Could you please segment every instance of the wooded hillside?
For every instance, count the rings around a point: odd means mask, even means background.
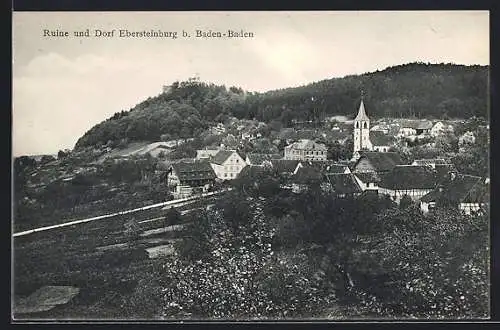
[[[468,118],[472,116],[488,117],[488,66],[469,66],[446,64],[435,64],[412,63],[388,68],[382,71],[325,80],[294,88],[289,88],[260,93],[246,93],[241,88],[218,86],[191,79],[187,81],[173,83],[169,91],[147,99],[128,111],[117,112],[114,116],[95,126],[87,132],[76,142],[75,150],[83,147],[104,145],[110,141],[115,145],[126,144],[133,141],[153,141],[192,137],[196,136],[216,122],[224,122],[231,116],[270,122],[274,120],[281,121],[285,127],[290,125],[293,120],[320,120],[326,116],[342,115],[353,116],[358,106],[361,90],[364,91],[366,107],[370,117],[385,117]]]

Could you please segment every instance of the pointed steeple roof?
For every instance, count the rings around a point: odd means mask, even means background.
[[[361,102],[359,108],[358,113],[355,119],[353,120],[357,121],[364,120],[369,120],[368,116],[366,114],[363,99],[363,95],[361,98]]]

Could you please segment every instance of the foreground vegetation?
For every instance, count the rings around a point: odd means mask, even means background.
[[[186,238],[177,245],[178,255],[153,262],[146,278],[140,280],[130,303],[131,311],[148,317],[206,319],[218,318],[243,319],[338,318],[486,318],[489,314],[489,271],[488,215],[469,217],[449,209],[443,209],[429,216],[423,216],[415,205],[396,206],[389,200],[383,197],[367,195],[351,199],[336,199],[314,188],[298,195],[281,190],[272,176],[256,185],[242,178],[236,184],[237,189],[209,212],[200,214],[194,218]]]

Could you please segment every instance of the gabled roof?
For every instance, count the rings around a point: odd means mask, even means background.
[[[271,162],[273,169],[279,173],[293,173],[300,161],[296,160],[276,159],[272,159]]]
[[[344,164],[340,164],[336,162],[329,160],[319,160],[317,161],[300,161],[301,165],[304,167],[310,167],[315,168],[324,173],[343,173],[347,170],[349,170],[348,166]]]
[[[489,202],[489,184],[485,183],[484,178],[470,175],[460,174],[457,173],[453,179],[449,177],[440,183],[438,187],[426,195],[421,198],[421,201],[426,202],[434,202],[439,199],[442,198],[454,203],[468,203],[481,202],[485,203]]]
[[[270,171],[264,167],[258,166],[245,166],[241,171],[238,176],[238,178],[247,177],[261,177],[266,173]]]
[[[362,190],[355,178],[353,174],[349,173],[345,174],[326,174],[326,182],[330,184],[332,190],[338,194],[342,194],[361,193]]]
[[[373,172],[359,172],[354,174],[357,177],[364,183],[377,183],[381,181],[381,179],[379,175],[377,173]]]
[[[359,105],[358,113],[354,120],[356,121],[361,120],[369,120],[368,116],[366,114],[363,99],[361,99],[360,106]]]
[[[216,177],[215,173],[210,164],[206,161],[196,161],[194,162],[180,162],[172,164],[172,168],[175,172],[181,182],[186,181],[194,180],[215,179]]]
[[[373,146],[388,146],[392,145],[393,140],[390,136],[385,134],[381,131],[371,130],[369,133],[369,137],[371,142]]]
[[[360,157],[354,166],[355,169],[357,165],[362,159],[367,159],[377,172],[389,171],[393,169],[395,166],[404,164],[399,154],[395,152],[382,152],[364,151],[360,151]]]
[[[304,167],[300,167],[297,171],[297,173],[293,176],[292,180],[297,183],[304,184],[308,183],[311,181],[318,181],[322,180],[323,176],[323,175],[320,169],[315,167],[310,166],[306,166]]]
[[[252,166],[253,165],[262,165],[263,162],[267,160],[277,159],[281,159],[283,157],[279,154],[271,154],[253,153],[248,153],[247,156]]]
[[[287,148],[299,149],[306,150],[322,150],[326,151],[327,149],[325,145],[320,143],[317,143],[311,140],[307,139],[302,139],[287,146],[285,147]]]
[[[215,163],[216,164],[221,165],[236,151],[221,150],[216,154],[215,154],[211,160],[211,163]]]
[[[436,172],[432,168],[425,166],[404,165],[400,165],[394,167],[391,171],[381,174],[381,180],[378,186],[393,190],[425,189],[434,189],[439,179]]]

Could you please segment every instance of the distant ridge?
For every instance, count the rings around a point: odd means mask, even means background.
[[[488,117],[488,79],[489,67],[480,65],[430,64],[417,62],[385,68],[380,71],[323,80],[299,87],[287,88],[260,93],[248,93],[237,87],[218,86],[193,79],[182,82],[175,82],[163,93],[147,99],[128,111],[117,112],[114,116],[90,129],[76,142],[75,149],[108,144],[118,145],[136,141],[161,141],[163,136],[173,139],[179,139],[198,136],[202,132],[217,122],[222,122],[232,115],[238,118],[255,119],[266,122],[279,121],[285,127],[290,127],[293,120],[307,120],[318,121],[330,116],[340,115],[352,118],[358,108],[360,100],[360,91],[364,90],[364,102],[368,116],[372,118],[382,117],[451,118]]]

